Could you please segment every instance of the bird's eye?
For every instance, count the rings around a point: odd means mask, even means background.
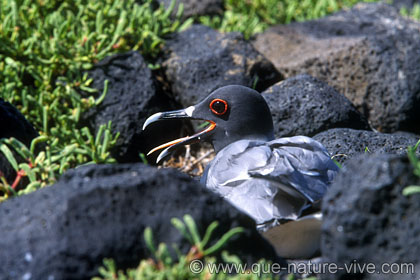
[[[226,113],[228,108],[228,105],[226,101],[221,99],[215,99],[213,100],[212,100],[209,106],[212,112],[217,115],[222,115]]]

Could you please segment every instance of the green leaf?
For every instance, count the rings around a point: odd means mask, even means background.
[[[156,249],[154,244],[152,228],[148,227],[144,230],[144,238],[146,245],[152,254],[156,255]]]
[[[33,157],[35,151],[35,147],[40,143],[47,142],[49,138],[50,137],[48,137],[44,135],[45,136],[39,136],[37,137],[31,141],[30,149],[30,153]],[[34,160],[32,157],[32,161]]]
[[[109,82],[110,81],[106,80],[104,82],[104,87],[103,92],[100,97],[96,100],[95,99],[95,104],[96,106],[100,104],[105,98],[108,91],[108,88]]]
[[[189,231],[193,240],[193,244],[197,246],[200,250],[200,252],[203,248],[201,246],[200,241],[201,239],[196,225],[191,215],[187,214],[183,217],[185,224],[186,224]]]
[[[211,247],[205,250],[204,251],[203,253],[205,256],[213,254],[222,248],[232,237],[236,235],[244,232],[244,230],[242,227],[238,227],[230,230],[222,236],[220,240],[219,240]]]
[[[143,153],[139,153],[139,156],[143,164],[147,165],[149,164],[145,154]]]
[[[335,164],[336,164],[341,170],[342,166],[339,162],[334,159],[332,159]]]
[[[8,161],[12,166],[15,171],[17,172],[19,169],[18,170],[18,165],[16,160],[11,151],[4,142],[2,138],[0,141],[0,149],[3,153]]]
[[[190,234],[188,234],[187,229],[185,225],[180,219],[176,218],[172,218],[171,221],[172,225],[191,243],[189,244],[195,245],[193,240]]]
[[[411,186],[408,186],[404,188],[402,194],[403,192],[403,195],[407,196],[415,194],[420,193],[420,186],[413,185],[409,185]]]
[[[411,146],[407,147],[407,155],[412,165],[414,170],[414,174],[420,177],[420,161],[417,157],[416,152],[420,144],[420,139],[414,147]]]
[[[164,263],[164,264],[168,266],[171,265],[173,261],[166,244],[162,243],[160,243],[156,254],[156,257]]]
[[[101,159],[105,159],[107,155],[107,151],[110,143],[111,135],[108,129],[107,131],[106,129],[105,133],[101,149],[100,153],[101,155]]]
[[[13,137],[8,140],[9,141],[9,145],[11,145],[18,154],[25,159],[33,159],[33,156],[29,149],[27,148],[25,144],[24,144],[15,138]]]
[[[32,170],[32,168],[26,163],[22,163],[18,165],[20,166],[19,167],[24,170],[26,174],[30,180],[30,182],[36,182],[36,176],[34,170]]]
[[[23,190],[23,194],[27,194],[36,190],[40,188],[41,187],[41,183],[38,181],[34,181],[30,183],[29,183],[27,187]]]
[[[211,237],[211,236],[216,228],[218,227],[219,223],[216,221],[215,221],[211,223],[206,230],[205,234],[201,242],[202,249],[203,248],[205,248]]]
[[[95,138],[94,143],[95,147],[98,147],[100,144],[101,138],[106,126],[103,123],[99,128]],[[90,143],[93,143],[93,137],[87,127],[86,130],[86,135],[88,135]]]
[[[241,261],[239,257],[238,256],[229,254],[227,251],[222,251],[221,256],[224,262],[228,263],[241,264]]]

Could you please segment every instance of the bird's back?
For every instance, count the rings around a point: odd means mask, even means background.
[[[338,169],[326,150],[320,143],[310,138],[301,136],[282,138],[267,142],[256,140],[240,140],[227,146],[219,152],[209,166],[203,179],[206,187],[221,195],[238,208],[250,215],[258,224],[263,225],[284,220],[295,220],[301,215],[302,211],[313,203],[321,199]]]

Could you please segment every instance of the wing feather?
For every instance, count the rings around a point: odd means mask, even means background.
[[[269,142],[253,140],[240,140],[226,147],[218,153],[207,169],[204,178],[207,187],[225,198],[238,208],[252,216],[258,224],[266,223],[273,220],[290,219],[297,219],[308,204],[317,201],[322,197],[338,167],[333,163],[324,147],[316,141],[308,137],[299,136],[295,137],[277,139]]]
[[[308,137],[302,136],[294,136],[296,137],[283,138],[277,139],[267,143],[275,155],[274,160],[268,163],[272,168],[272,172],[268,174],[263,170],[254,170],[249,174],[253,177],[266,179],[276,181],[294,188],[312,203],[322,198],[336,173],[339,169],[335,163],[331,159],[326,149],[318,142]]]

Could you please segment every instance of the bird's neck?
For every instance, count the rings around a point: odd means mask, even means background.
[[[236,136],[230,135],[225,135],[225,137],[217,137],[216,139],[212,139],[212,141],[211,142],[216,153],[217,153],[225,147],[237,141],[242,140],[255,140],[266,141],[270,141],[274,139],[274,134],[263,135],[259,134],[250,134],[248,135],[240,135]]]

